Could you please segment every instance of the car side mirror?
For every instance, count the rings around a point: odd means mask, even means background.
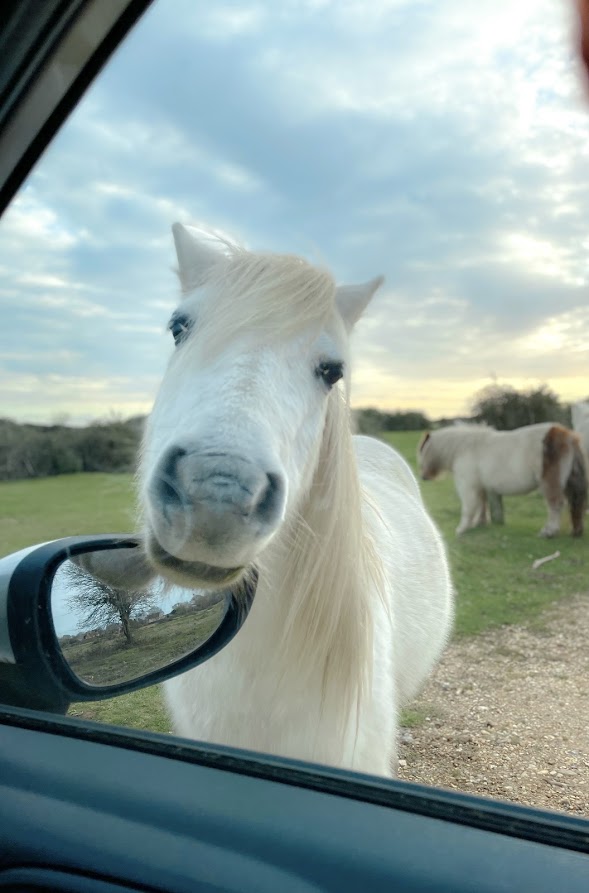
[[[255,591],[255,579],[231,590],[215,592],[190,591],[166,584],[148,564],[137,536],[106,535],[90,537],[70,537],[34,546],[0,559],[0,704],[65,713],[72,702],[106,699],[164,681],[209,659],[229,643],[249,615]]]

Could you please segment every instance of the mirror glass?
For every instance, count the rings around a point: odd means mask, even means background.
[[[63,655],[73,673],[82,681],[93,686],[110,686],[127,682],[168,666],[205,643],[221,625],[230,603],[230,596],[225,592],[206,592],[182,589],[148,573],[133,549],[117,548],[86,553],[64,561],[53,578],[51,594],[52,619]]]

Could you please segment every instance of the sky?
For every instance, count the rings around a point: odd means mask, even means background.
[[[171,226],[176,221],[216,228],[254,249],[299,254],[330,269],[338,282],[364,281],[382,273],[386,279],[353,336],[352,402],[356,406],[422,410],[432,417],[468,414],[474,393],[492,381],[525,389],[545,382],[565,401],[588,396],[589,292],[589,104],[574,51],[572,0],[291,0],[244,3],[157,0],[94,83],[0,222],[0,299],[6,324],[0,328],[0,416],[32,421],[80,423],[113,415],[124,417],[149,411],[173,344],[165,324],[179,299]]]

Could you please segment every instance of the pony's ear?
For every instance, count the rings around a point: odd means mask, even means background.
[[[352,328],[361,316],[376,291],[384,281],[384,276],[381,275],[366,283],[351,285],[344,285],[336,287],[336,303],[339,311],[348,329]]]
[[[187,227],[177,221],[172,226],[172,230],[178,263],[178,272],[183,292],[185,293],[192,290],[205,282],[212,267],[227,255],[221,243],[192,228]]]
[[[427,431],[422,436],[420,440],[418,448],[418,452],[422,451],[427,441],[428,441],[430,437],[430,433],[431,432]]]

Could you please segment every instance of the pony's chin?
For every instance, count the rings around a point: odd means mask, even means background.
[[[239,582],[244,576],[246,572],[246,567],[229,568],[216,566],[197,561],[190,561],[179,558],[165,550],[152,534],[147,540],[147,554],[150,562],[161,576],[178,585],[210,590],[225,589]]]

